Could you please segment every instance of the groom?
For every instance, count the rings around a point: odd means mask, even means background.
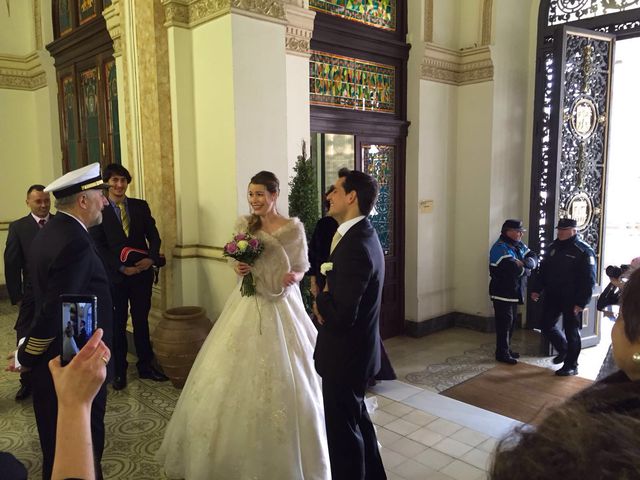
[[[332,241],[330,259],[321,269],[328,276],[324,290],[317,295],[314,310],[320,324],[314,356],[316,369],[322,379],[326,427],[333,480],[371,480],[386,479],[374,428],[366,409],[364,401],[366,384],[380,369],[379,317],[384,276],[384,257],[377,234],[367,218],[376,200],[378,189],[376,181],[368,174],[343,168],[328,199],[330,205],[329,214],[340,224]]]

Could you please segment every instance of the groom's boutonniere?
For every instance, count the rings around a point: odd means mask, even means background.
[[[320,268],[320,272],[324,275],[326,276],[328,272],[333,270],[333,262],[325,262],[321,264]]]

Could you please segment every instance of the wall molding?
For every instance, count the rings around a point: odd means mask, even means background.
[[[33,0],[34,21],[35,35],[36,50],[40,50],[43,48],[42,35],[41,9],[40,0]]]
[[[285,8],[287,24],[286,25],[286,41],[285,39],[286,53],[310,58],[310,42],[312,37],[315,17],[315,12],[308,9],[290,4],[286,4]]]
[[[281,0],[161,0],[165,11],[165,27],[180,27],[189,29],[219,17],[232,13],[243,15],[284,24],[286,20],[285,8]]]
[[[458,312],[451,312],[446,314],[418,322],[409,320],[405,320],[404,333],[409,336],[416,338],[421,337],[443,330],[454,327],[465,328],[482,332],[489,333],[495,332],[495,318],[469,314]]]
[[[438,46],[432,43],[425,43],[423,60],[421,67],[421,79],[459,86],[485,82],[493,80],[493,65],[491,57],[491,52],[488,46],[484,46],[458,51]]]
[[[223,255],[223,247],[219,247],[197,244],[192,245],[176,245],[172,250],[172,257],[175,259],[189,259],[191,258],[208,259],[226,263],[227,259]]]
[[[0,231],[8,231],[11,221],[0,221]]]
[[[492,27],[493,5],[493,0],[484,0],[482,15],[481,41],[480,46],[488,45],[491,43]]]
[[[425,0],[424,23],[424,39],[423,37],[424,42],[433,42],[433,0]]]
[[[20,56],[5,54],[0,54],[0,88],[19,90],[26,90],[33,91],[45,87],[47,83],[46,78],[46,74],[43,69],[37,53],[33,53],[28,55]]]

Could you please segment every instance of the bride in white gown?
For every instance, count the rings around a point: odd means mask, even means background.
[[[248,231],[265,243],[264,251],[252,267],[243,263],[233,262],[238,275],[253,274],[257,295],[249,297],[241,297],[239,286],[235,288],[197,357],[167,428],[158,456],[169,478],[243,480],[326,480],[330,478],[320,381],[315,371],[312,358],[316,339],[316,331],[304,309],[298,283],[309,266],[303,226],[297,218],[287,219],[276,213],[275,203],[279,192],[277,178],[271,172],[260,172],[251,179],[247,195],[254,215],[240,218],[234,232]]]

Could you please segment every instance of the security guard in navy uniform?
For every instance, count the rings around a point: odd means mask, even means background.
[[[30,333],[20,341],[20,345],[8,369],[14,371],[31,370],[33,382],[33,404],[43,456],[43,478],[47,480],[51,477],[55,448],[57,412],[57,400],[48,362],[62,352],[62,310],[59,296],[63,294],[97,295],[98,310],[97,315],[98,326],[104,330],[103,341],[111,348],[113,312],[109,278],[87,229],[102,222],[102,210],[107,203],[103,188],[109,187],[102,181],[98,162],[68,173],[51,183],[44,191],[52,193],[56,199],[58,214],[45,225],[31,243],[29,270],[35,301],[35,315]],[[104,446],[104,417],[106,406],[106,388],[104,384],[92,402],[91,419],[92,440],[96,465],[96,478],[102,478],[100,463]],[[113,374],[109,359],[103,358],[107,365],[107,381],[111,380]]]
[[[543,294],[543,308],[542,331],[547,339],[559,353],[553,360],[554,365],[564,362],[563,367],[556,371],[556,375],[561,376],[577,375],[578,358],[581,348],[580,330],[582,326],[581,313],[589,302],[596,282],[595,254],[592,248],[577,237],[577,222],[573,219],[560,219],[556,228],[558,232],[556,240],[549,246],[548,253],[542,262],[538,273],[535,277],[531,295],[532,301],[538,301]],[[562,314],[564,335],[557,325],[557,320]]]
[[[536,268],[538,264],[537,254],[531,251],[521,240],[525,230],[521,221],[517,219],[508,219],[502,225],[501,234],[490,250],[490,263],[489,270],[491,278],[489,289],[490,297],[494,306],[496,330],[496,346],[495,357],[498,362],[514,365],[519,357],[519,353],[512,350],[510,344],[517,317],[517,306],[522,303],[526,297],[527,280],[532,270]]]

